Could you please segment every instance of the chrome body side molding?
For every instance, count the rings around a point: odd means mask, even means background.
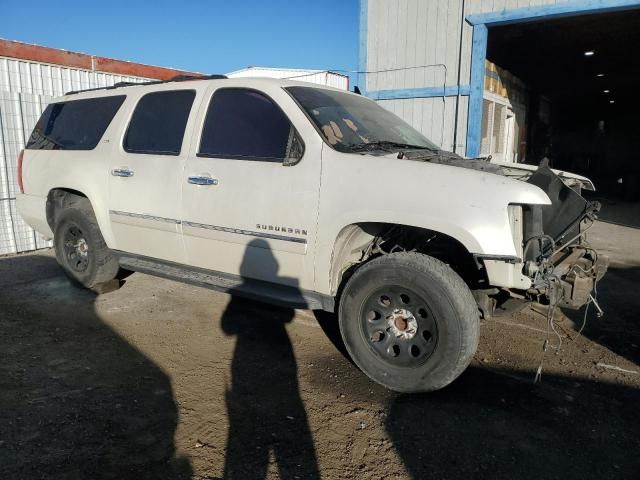
[[[248,230],[231,227],[220,226],[193,222],[177,219],[161,217],[151,215],[127,212],[116,210],[109,210],[110,215],[159,222],[186,226],[201,229],[219,231],[223,232],[268,239],[278,240],[296,243],[307,244],[306,238],[270,233],[263,231]]]

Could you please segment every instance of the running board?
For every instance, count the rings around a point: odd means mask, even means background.
[[[298,289],[294,287],[213,271],[188,266],[171,262],[120,252],[118,252],[120,266],[126,269],[214,290],[251,299],[287,307],[304,309],[334,311],[334,298],[313,292]]]

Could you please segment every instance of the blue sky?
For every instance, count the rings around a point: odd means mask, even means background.
[[[251,65],[264,66],[353,70],[357,69],[358,25],[358,0],[300,0],[172,1],[85,1],[0,0],[0,37],[8,39],[114,58],[208,73],[223,73]]]

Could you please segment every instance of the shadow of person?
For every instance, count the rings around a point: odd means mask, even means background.
[[[169,377],[148,357],[113,330],[96,312],[96,294],[72,286],[52,257],[42,253],[0,258],[0,478],[5,479],[189,479],[193,475],[190,460],[176,456],[174,436],[178,421],[178,413]]]
[[[222,316],[221,325],[225,334],[236,336],[236,340],[231,369],[232,378],[226,397],[229,426],[224,475],[225,479],[266,479],[268,466],[272,461],[276,463],[281,479],[309,479],[320,478],[314,446],[304,406],[299,391],[296,360],[291,342],[285,327],[294,317],[294,309],[272,306],[244,299],[231,290],[232,297]],[[263,273],[275,280],[278,272],[278,263],[264,240],[254,240],[248,246],[240,270],[245,286],[249,281],[250,270],[258,260]],[[298,283],[291,280],[287,284],[292,285]]]

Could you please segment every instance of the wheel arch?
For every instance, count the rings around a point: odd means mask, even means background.
[[[74,189],[66,188],[53,188],[48,191],[46,202],[46,219],[48,224],[53,231],[55,227],[57,216],[61,210],[65,208],[68,204],[70,199],[76,197],[89,199],[84,193]]]
[[[347,225],[340,230],[334,242],[330,268],[330,286],[332,294],[338,296],[346,281],[357,267],[390,251],[414,251],[432,256],[448,264],[458,273],[471,289],[482,287],[487,284],[486,272],[476,262],[472,254],[461,241],[446,233],[416,226],[382,222],[358,222]]]
[[[69,187],[53,187],[48,190],[46,201],[46,220],[53,232],[55,229],[55,224],[58,213],[70,205],[75,200],[82,198],[86,200],[93,212],[102,234],[108,246],[111,248],[112,242],[111,230],[105,227],[109,226],[107,213],[102,211],[94,198],[90,195],[81,190]]]

